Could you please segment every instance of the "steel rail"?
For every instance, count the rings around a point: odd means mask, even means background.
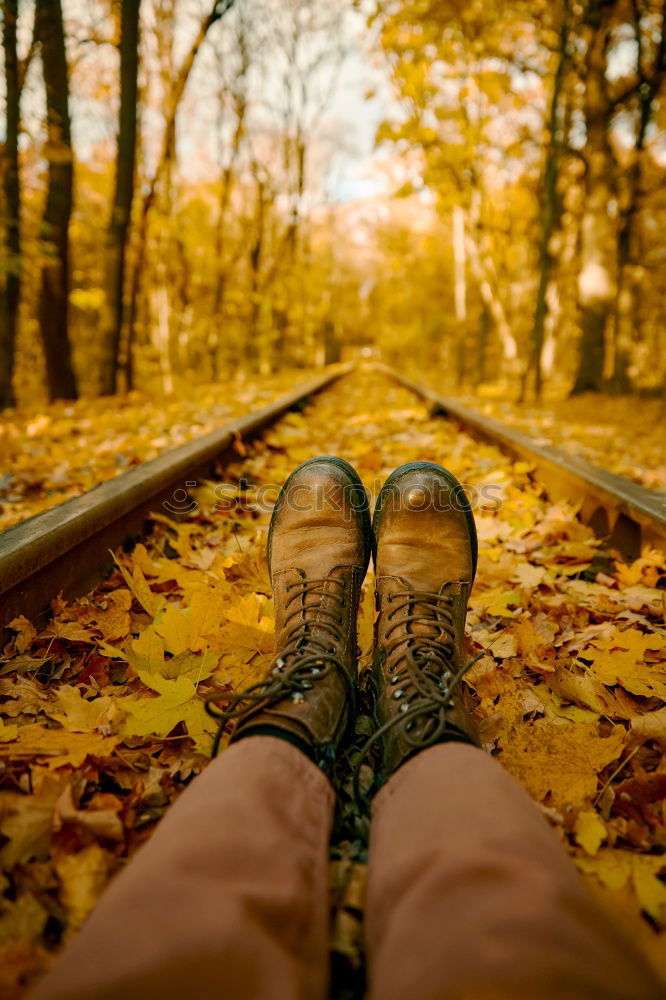
[[[49,610],[51,598],[61,592],[66,597],[74,597],[86,592],[99,582],[112,565],[110,550],[131,543],[144,533],[151,514],[180,489],[184,498],[197,480],[209,474],[217,462],[232,457],[234,444],[240,439],[247,440],[351,370],[352,364],[334,366],[273,402],[187,443],[166,451],[157,457],[115,478],[102,483],[80,496],[67,500],[0,533],[0,630],[21,613],[31,620]]]
[[[458,421],[474,435],[494,444],[510,454],[534,465],[537,478],[552,499],[568,499],[579,505],[581,520],[589,524],[598,536],[608,539],[610,545],[632,558],[638,556],[644,543],[666,549],[666,497],[551,445],[542,444],[522,432],[480,413],[409,378],[391,367],[377,363],[373,367],[412,391],[429,404],[433,414],[440,414]]]

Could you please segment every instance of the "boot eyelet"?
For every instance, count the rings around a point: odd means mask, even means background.
[[[387,603],[391,604],[393,600],[393,596],[390,592],[387,596]]]
[[[388,640],[390,636],[388,631],[385,631],[384,634],[384,639],[387,640]]]

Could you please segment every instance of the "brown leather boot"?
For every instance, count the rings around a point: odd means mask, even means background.
[[[402,466],[391,474],[378,495],[373,521],[376,550],[376,596],[379,615],[376,625],[376,648],[372,669],[376,721],[379,727],[371,741],[381,738],[383,749],[383,781],[417,751],[448,739],[480,744],[476,726],[464,704],[461,679],[465,666],[463,644],[467,603],[475,573],[477,557],[477,537],[471,508],[460,483],[447,471],[433,463],[417,462]]]
[[[268,539],[268,563],[274,594],[276,625],[276,657],[266,680],[233,697],[223,713],[209,706],[209,712],[221,720],[220,730],[232,719],[237,722],[232,741],[254,734],[278,735],[301,748],[326,771],[333,762],[338,746],[355,717],[355,687],[357,675],[357,646],[356,627],[359,598],[371,551],[371,525],[366,493],[354,468],[342,459],[322,456],[303,463],[288,478],[279,495],[270,524]]]

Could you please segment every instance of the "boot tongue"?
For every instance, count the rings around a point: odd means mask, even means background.
[[[330,628],[323,628],[317,624],[319,620],[331,624],[331,616],[339,615],[339,601],[341,594],[341,587],[330,579],[336,575],[333,569],[326,580],[319,580],[311,584],[314,592],[306,585],[299,597],[300,614],[298,619],[302,623],[307,623],[307,632],[298,639],[297,648],[304,652],[309,651],[313,639],[316,644],[312,651],[313,653],[322,652],[320,645],[328,649],[333,640]],[[295,568],[293,583],[307,583],[309,576],[303,568]],[[326,611],[330,613],[322,616],[322,611]]]
[[[414,595],[414,599],[400,614],[398,620],[402,623],[399,633],[401,637],[415,639],[421,637],[425,640],[438,640],[442,642],[446,642],[450,639],[443,626],[447,620],[445,616],[446,602],[436,602],[435,596],[418,599],[418,594],[420,590],[433,595],[438,593],[438,587],[433,589],[414,587],[413,581],[398,576],[395,588],[390,588],[399,592],[404,591]],[[439,589],[439,593],[449,593],[448,588],[457,585],[451,584],[446,584]],[[395,600],[401,603],[408,598],[396,597]]]

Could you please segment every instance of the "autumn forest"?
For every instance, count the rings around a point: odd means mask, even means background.
[[[561,0],[557,3],[397,2],[324,5],[306,0],[245,2],[27,3],[6,0],[3,21],[6,126],[2,139],[2,208],[0,402],[101,395],[147,386],[169,393],[182,384],[220,380],[239,370],[266,375],[282,367],[311,367],[364,348],[440,370],[444,379],[463,388],[500,380],[519,398],[591,391],[657,393],[664,382],[663,172],[664,5],[655,0]],[[355,186],[336,183],[336,162],[355,139],[354,118],[376,143]],[[372,117],[341,101],[335,87],[361,49],[364,63],[346,100],[375,100]]]

